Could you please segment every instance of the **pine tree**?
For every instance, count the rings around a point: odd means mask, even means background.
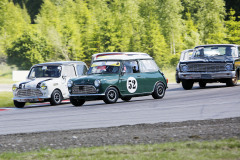
[[[186,13],[187,19],[186,21],[185,19],[185,29],[183,33],[183,41],[184,49],[189,49],[193,48],[197,45],[200,44],[200,35],[199,35],[197,27],[195,26],[191,16],[191,14],[192,13],[188,12]]]
[[[235,12],[232,8],[228,14],[229,19],[230,20],[226,21],[225,22],[227,33],[226,31],[227,35],[227,36],[226,40],[230,43],[235,44],[240,44],[240,21],[236,21]]]
[[[165,37],[170,49],[172,54],[175,54],[181,51],[182,51],[182,40],[183,24],[181,16],[181,12],[183,11],[183,8],[180,0],[157,0],[158,3],[156,3],[158,12],[157,13],[158,17],[159,15],[159,22],[163,31],[164,37]]]
[[[153,57],[158,65],[158,66],[162,67],[166,66],[169,62],[170,57],[168,48],[163,35],[161,32],[160,24],[159,24],[157,20],[158,18],[155,13],[156,13],[155,6],[156,8],[155,2],[151,1],[152,2],[147,1],[149,2],[142,2],[141,7],[141,14],[144,18],[144,23],[145,31],[144,35],[142,39],[142,44],[144,51],[148,53],[149,55]]]
[[[188,10],[191,14],[193,18],[194,23],[196,24],[199,31],[200,37],[201,42],[205,44],[216,43],[226,43],[225,38],[226,37],[224,25],[225,10],[224,5],[225,7],[225,4],[223,0],[197,0],[193,1],[187,0],[183,0],[183,3],[185,7],[185,11]]]

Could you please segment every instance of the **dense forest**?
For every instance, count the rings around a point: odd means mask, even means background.
[[[144,52],[153,56],[160,67],[167,67],[171,65],[176,65],[181,51],[187,49],[192,48],[197,45],[205,44],[228,43],[240,44],[240,0],[199,0],[0,0],[0,63],[5,62],[11,65],[15,65],[22,69],[29,69],[34,64],[48,61],[67,60],[80,60],[89,63],[92,54],[102,52],[116,52],[125,51]]]

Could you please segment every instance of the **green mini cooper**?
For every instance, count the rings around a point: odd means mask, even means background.
[[[68,82],[68,88],[70,95],[70,102],[75,106],[82,106],[86,101],[91,100],[103,100],[106,104],[114,103],[120,98],[125,101],[129,101],[133,97],[151,95],[155,99],[160,99],[164,97],[167,86],[167,81],[163,73],[159,69],[152,57],[145,53],[127,52],[123,52],[119,53],[102,53],[94,54],[93,56],[91,65],[86,76],[79,78],[70,79]]]

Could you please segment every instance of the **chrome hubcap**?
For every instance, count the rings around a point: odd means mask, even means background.
[[[108,95],[109,99],[114,100],[116,97],[116,92],[112,90],[110,91],[109,91]]]
[[[57,92],[54,96],[55,101],[58,102],[60,101],[60,96]]]
[[[162,95],[164,93],[164,89],[163,88],[160,84],[157,89],[157,91],[158,95]]]

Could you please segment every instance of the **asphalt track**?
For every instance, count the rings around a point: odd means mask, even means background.
[[[218,119],[234,117],[240,117],[240,86],[231,87],[227,87],[223,84],[217,83],[215,84],[207,84],[207,87],[203,89],[199,88],[197,84],[195,84],[193,90],[183,90],[180,84],[170,84],[168,89],[164,98],[159,100],[155,100],[150,96],[134,98],[129,102],[124,102],[119,99],[117,103],[113,104],[106,104],[102,101],[91,101],[87,102],[81,107],[74,107],[69,103],[56,106],[50,106],[49,104],[33,105],[28,106],[22,109],[10,108],[6,108],[0,111],[0,135],[18,133],[40,132],[63,130],[93,128],[127,125],[146,123],[169,122],[177,122],[189,120],[195,120]]]

